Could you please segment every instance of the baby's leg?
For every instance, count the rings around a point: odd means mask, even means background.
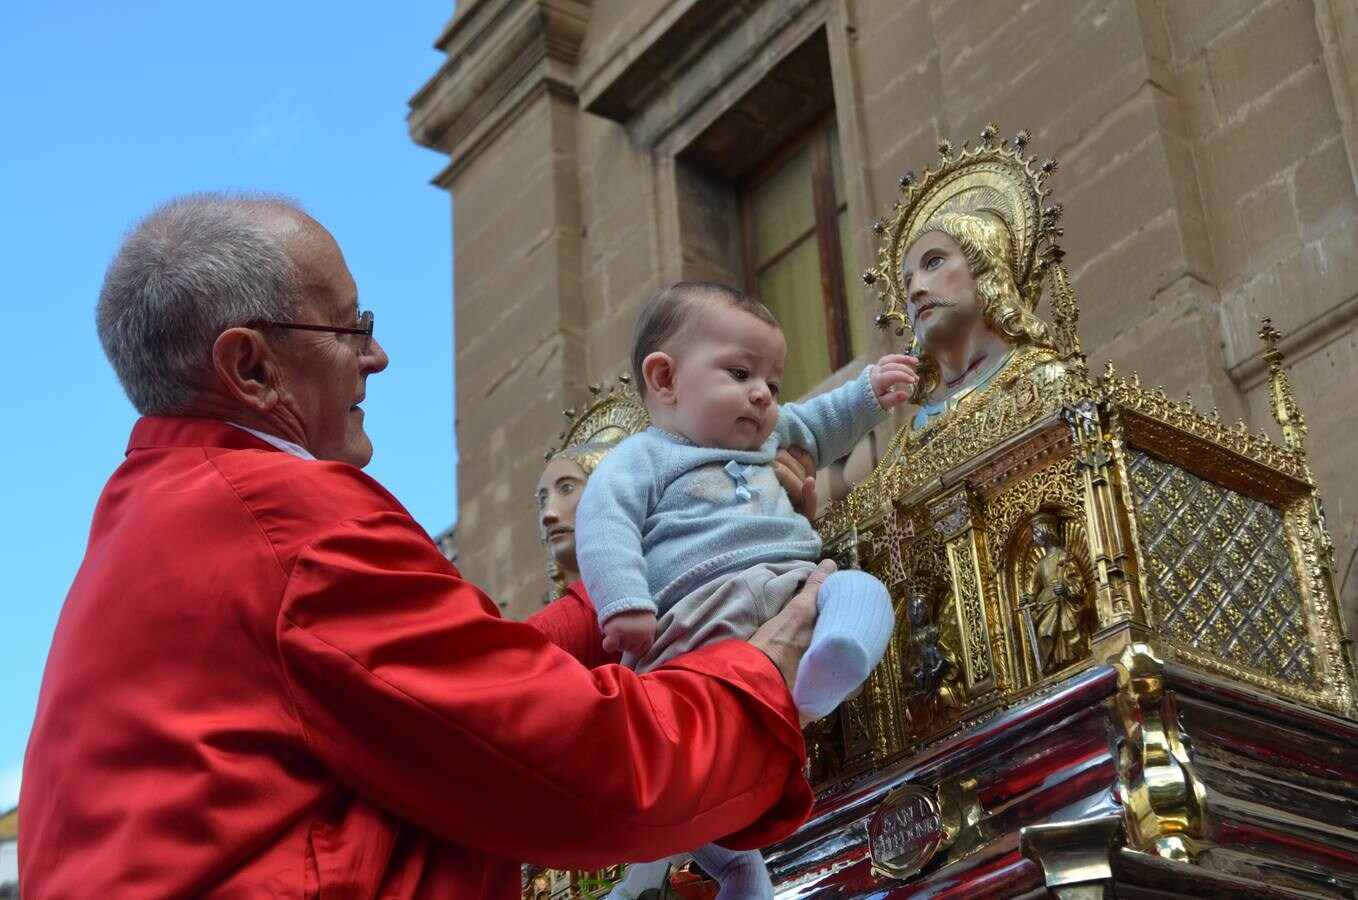
[[[716,900],[773,900],[773,887],[761,854],[757,850],[741,851],[729,850],[710,843],[693,852],[693,856],[698,865],[718,882],[720,887]]]
[[[844,570],[832,574],[825,582],[818,596],[819,613],[809,648],[801,661],[793,691],[794,702],[802,713],[817,718],[827,715],[864,681],[885,653],[894,625],[894,617],[889,594],[880,581],[862,571]]]

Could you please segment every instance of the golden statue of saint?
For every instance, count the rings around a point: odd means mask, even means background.
[[[1012,143],[998,141],[992,124],[982,134],[983,144],[955,152],[948,142],[940,146],[940,167],[901,179],[905,198],[896,203],[892,217],[873,226],[882,239],[879,264],[864,273],[864,281],[879,288],[885,308],[877,323],[909,337],[909,353],[920,360],[911,399],[920,408],[910,423],[898,431],[873,476],[860,486],[858,506],[867,509],[869,497],[892,496],[915,481],[940,472],[983,448],[962,446],[957,433],[994,435],[1045,405],[1033,401],[1054,394],[1050,387],[1069,373],[1075,353],[1073,330],[1057,334],[1034,313],[1049,274],[1057,268],[1060,206],[1043,206],[1046,179],[1056,166],[1023,156],[1029,136],[1023,131]],[[931,464],[923,471],[916,451],[930,444]]]
[[[1077,560],[1061,543],[1056,519],[1047,513],[1034,518],[1030,526],[1033,543],[1044,551],[1030,578],[1027,591],[1020,602],[1031,610],[1038,666],[1043,675],[1054,671],[1084,656],[1084,622],[1087,606],[1085,582]]]
[[[912,424],[917,431],[937,422],[973,394],[986,389],[1013,359],[1021,347],[1054,349],[1049,330],[1022,302],[1011,266],[1011,236],[994,191],[963,195],[923,226],[906,251],[901,264],[901,282],[904,289],[906,315],[914,335],[911,350],[919,359],[919,379],[911,399],[921,407]]]

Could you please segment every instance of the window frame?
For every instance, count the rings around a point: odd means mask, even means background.
[[[829,132],[838,125],[832,108],[753,170],[738,186],[741,216],[742,256],[747,293],[758,298],[759,276],[814,233],[817,240],[828,356],[832,374],[853,361],[847,292],[844,280],[844,249],[840,243],[838,216],[848,208],[847,196],[839,203],[835,202]],[[760,268],[755,262],[752,198],[757,187],[772,177],[804,149],[809,149],[810,158],[814,223],[767,259]]]

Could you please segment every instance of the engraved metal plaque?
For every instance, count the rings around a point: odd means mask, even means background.
[[[894,790],[882,802],[868,825],[870,854],[874,870],[891,878],[906,879],[920,872],[936,854],[948,834],[936,789],[907,784]]]

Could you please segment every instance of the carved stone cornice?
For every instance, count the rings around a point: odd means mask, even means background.
[[[462,168],[521,112],[526,102],[545,90],[575,99],[574,65],[589,19],[589,4],[580,0],[482,0],[464,5],[435,43],[448,57],[437,73],[409,101],[408,127],[414,142],[450,155],[452,163],[435,181],[447,188]]]
[[[749,0],[682,0],[670,4],[614,54],[581,75],[582,106],[591,112],[623,123],[644,107],[674,79],[670,75],[703,54],[722,35],[748,16],[760,3]]]
[[[709,120],[716,110],[725,110],[764,76],[768,67],[759,62],[780,59],[804,41],[824,21],[826,0],[787,0],[781,3],[767,3],[762,0],[679,0],[666,6],[652,21],[607,58],[579,72],[580,108],[624,125],[634,142],[643,147],[654,148],[693,119]]]

